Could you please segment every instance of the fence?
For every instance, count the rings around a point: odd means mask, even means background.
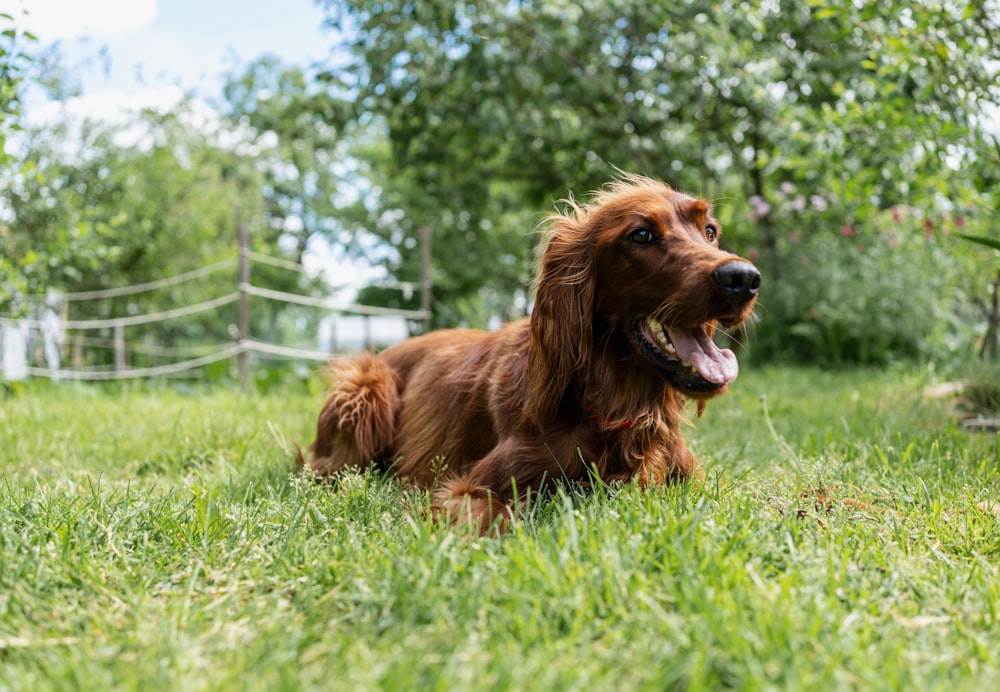
[[[316,297],[275,290],[251,284],[250,271],[253,262],[305,274],[301,264],[251,251],[241,228],[239,257],[151,282],[104,290],[62,293],[31,316],[21,319],[0,315],[0,329],[3,333],[3,374],[5,379],[20,379],[20,375],[48,378],[98,381],[157,377],[187,373],[227,359],[236,359],[241,385],[246,388],[251,355],[324,362],[330,355],[327,351],[267,342],[251,335],[251,298],[319,309],[330,315],[359,315],[363,320],[363,341],[371,343],[371,317],[393,317],[429,323],[429,309],[401,310],[354,304],[337,305],[330,297]],[[200,302],[151,313],[118,316],[104,319],[68,320],[70,303],[119,298],[179,285],[238,268],[235,290]],[[236,323],[228,343],[175,348],[129,342],[125,337],[129,328],[188,317],[219,309],[233,304],[239,308]],[[87,346],[110,347],[114,353],[113,362],[107,366],[65,368],[60,366],[69,349],[74,355]],[[130,367],[129,352],[183,359],[148,367]],[[404,290],[421,289],[423,305],[429,304],[429,285],[426,279],[418,284],[398,284]],[[41,343],[45,366],[30,357],[32,343]],[[96,330],[111,331],[111,339],[82,336]],[[334,331],[329,351],[337,350],[337,339]],[[81,332],[71,340],[66,337],[69,331]]]

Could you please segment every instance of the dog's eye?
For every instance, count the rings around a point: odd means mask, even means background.
[[[710,224],[705,227],[705,233],[706,237],[710,243],[716,242],[718,238],[718,230],[716,226]]]
[[[628,239],[632,242],[638,245],[647,245],[653,242],[655,236],[648,228],[639,228],[634,230],[628,235]]]

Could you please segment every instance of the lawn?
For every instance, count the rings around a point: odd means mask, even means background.
[[[376,475],[350,475],[334,486],[307,482],[293,473],[292,444],[309,442],[321,395],[317,385],[246,396],[226,388],[27,386],[0,402],[0,689],[587,689],[845,688],[981,690],[1000,687],[1000,517],[977,510],[977,503],[1000,500],[1000,437],[963,432],[946,402],[922,399],[933,373],[911,370],[829,373],[813,370],[749,370],[688,432],[707,472],[705,485],[642,490],[628,485],[582,495],[570,487],[531,509],[504,538],[473,538],[423,518],[424,497]]]

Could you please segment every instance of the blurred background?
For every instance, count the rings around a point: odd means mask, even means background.
[[[2,0],[0,7],[0,312],[5,378],[108,379],[164,375],[226,378],[281,371],[308,372],[331,351],[383,346],[425,329],[461,325],[489,328],[528,313],[537,222],[571,193],[581,198],[622,171],[645,174],[715,202],[727,249],[753,259],[766,277],[756,321],[737,341],[743,362],[855,367],[920,362],[946,374],[995,373],[1000,315],[1000,223],[997,212],[1000,148],[1000,2],[966,0],[669,3],[615,0],[251,2]]]

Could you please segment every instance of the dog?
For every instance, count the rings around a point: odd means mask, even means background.
[[[454,523],[470,523],[482,532],[508,528],[515,503],[541,492],[554,480],[587,482],[595,475],[604,482],[635,480],[643,485],[682,481],[701,474],[680,432],[685,401],[696,400],[699,416],[707,399],[723,393],[739,374],[734,352],[719,348],[711,339],[717,326],[736,327],[749,319],[757,298],[762,275],[750,261],[719,249],[721,230],[709,203],[642,176],[624,174],[595,193],[587,203],[566,199],[564,210],[547,218],[531,316],[491,332],[453,328],[413,337],[382,352],[332,358],[329,364],[330,391],[318,419],[316,438],[300,462],[322,479],[348,468],[382,467],[432,492],[431,508]]]

